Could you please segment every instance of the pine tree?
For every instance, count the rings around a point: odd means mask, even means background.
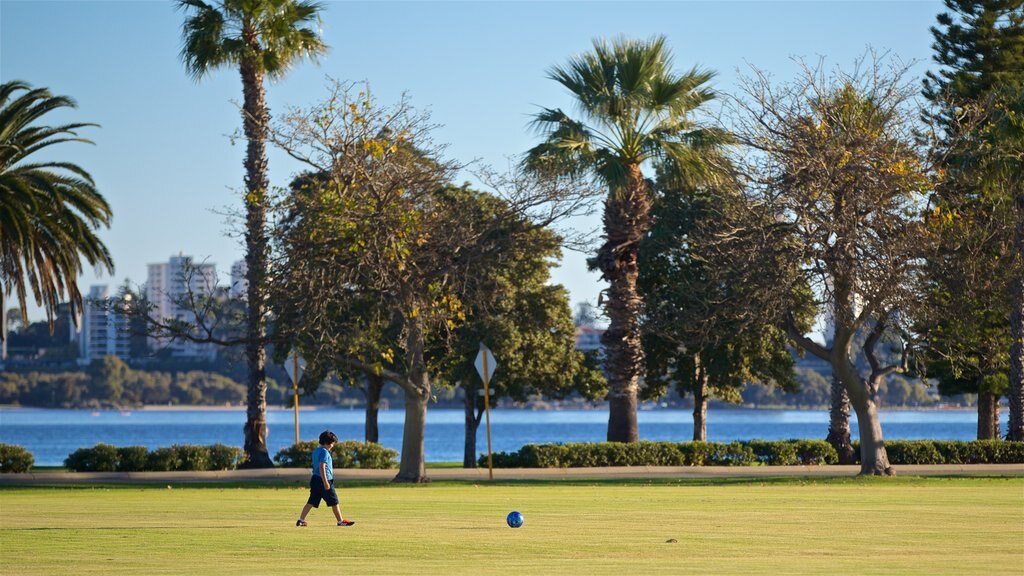
[[[922,94],[935,105],[929,116],[941,138],[940,161],[946,175],[933,196],[931,226],[937,241],[935,254],[929,265],[928,301],[933,305],[925,327],[929,332],[928,360],[947,391],[979,393],[979,437],[989,437],[998,431],[998,398],[1005,391],[1010,398],[1011,423],[1009,439],[1024,440],[1024,404],[1021,389],[1024,381],[1020,323],[1006,322],[1005,317],[1021,318],[1024,295],[1019,293],[1021,269],[1019,265],[1024,239],[1015,238],[1015,223],[1021,216],[1015,212],[1012,186],[991,186],[978,155],[986,111],[999,109],[998,98],[1007,88],[1024,86],[1024,0],[945,0],[948,11],[937,16],[938,26],[931,28],[938,71],[927,73]]]

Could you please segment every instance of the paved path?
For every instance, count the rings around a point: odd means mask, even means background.
[[[663,467],[547,468],[543,469],[494,469],[494,481],[547,480],[644,479],[758,478],[779,477],[852,477],[859,473],[859,466],[831,466]],[[276,481],[305,483],[310,473],[305,469],[271,468],[267,469],[206,472],[111,472],[107,473],[39,472],[20,474],[0,474],[0,486],[43,484],[98,484],[143,483],[166,484],[234,482],[271,482]],[[1024,476],[1024,464],[981,464],[977,465],[902,465],[894,467],[898,476]],[[374,481],[387,482],[394,478],[396,470],[363,470],[335,469],[335,478],[339,483],[347,481]],[[488,470],[484,469],[428,469],[427,475],[434,480],[488,481]]]

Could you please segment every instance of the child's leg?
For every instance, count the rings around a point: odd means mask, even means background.
[[[339,522],[343,520],[343,518],[340,509],[340,504],[336,504],[331,507],[332,510],[336,518]]]
[[[313,507],[311,504],[307,503],[303,508],[299,518],[300,520],[304,520],[307,515]]]

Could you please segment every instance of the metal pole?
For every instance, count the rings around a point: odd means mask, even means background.
[[[483,355],[483,372],[484,398],[486,418],[486,424],[488,451],[488,457],[489,479],[493,481],[493,465],[492,458],[491,435],[489,412],[489,399],[488,374],[488,355],[485,351]]]
[[[299,396],[298,389],[298,375],[297,352],[293,350],[293,370],[292,377],[293,375],[294,398],[294,415],[295,437],[295,443],[297,446],[300,442],[299,430],[298,413]]]

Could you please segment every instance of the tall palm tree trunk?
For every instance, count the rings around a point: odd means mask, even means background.
[[[604,221],[606,240],[598,252],[597,263],[604,279],[609,282],[605,310],[611,323],[601,339],[605,349],[605,365],[609,387],[609,420],[607,440],[615,442],[635,442],[639,440],[637,420],[637,395],[643,360],[639,323],[641,300],[637,290],[638,264],[637,258],[639,242],[649,229],[651,201],[639,165],[630,165],[628,183],[624,191],[611,190],[605,206]]]
[[[1012,441],[1024,441],[1024,187],[1018,182],[1014,189],[1014,199],[1016,215],[1014,265],[1015,275],[1011,289],[1012,305],[1010,320],[1011,343],[1008,398],[1009,402],[1009,424],[1006,439]]]
[[[266,216],[266,195],[268,187],[266,146],[269,115],[266,105],[262,71],[252,63],[243,61],[240,67],[244,94],[243,111],[244,132],[247,139],[245,166],[246,200],[246,254],[247,306],[245,355],[248,367],[247,398],[247,416],[244,449],[248,457],[247,467],[273,467],[267,447],[266,397],[267,387],[265,369],[266,354],[264,346],[266,305],[264,297],[268,245],[265,228]]]
[[[854,464],[856,460],[855,454],[851,440],[851,432],[849,418],[850,403],[847,391],[837,376],[833,374],[831,386],[830,403],[830,422],[826,441],[834,447],[837,452],[839,464]]]

